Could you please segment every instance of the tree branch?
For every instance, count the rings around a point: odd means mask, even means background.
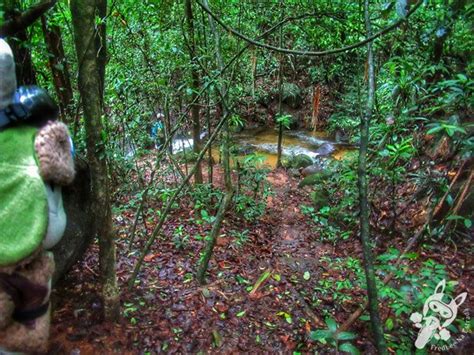
[[[228,26],[215,14],[211,11],[209,7],[205,6],[201,1],[197,0],[196,3],[200,5],[203,9],[206,12],[215,19],[217,23],[227,31],[233,34],[239,38],[253,45],[271,50],[277,52],[288,54],[303,56],[318,57],[330,55],[348,51],[362,46],[395,29],[403,23],[420,7],[424,0],[419,0],[410,10],[404,18],[400,19],[389,26],[369,37],[361,41],[354,44],[339,48],[325,51],[304,51],[287,49],[266,44],[250,38]]]
[[[25,29],[32,24],[50,9],[57,3],[57,0],[47,0],[39,3],[31,7],[27,10],[11,19],[3,23],[0,27],[0,36],[4,37],[13,35]]]

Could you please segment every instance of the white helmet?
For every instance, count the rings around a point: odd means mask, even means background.
[[[0,38],[0,110],[5,108],[12,103],[13,99],[17,86],[15,70],[15,64],[12,51],[10,47],[7,42]]]

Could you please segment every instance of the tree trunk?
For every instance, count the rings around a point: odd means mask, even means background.
[[[252,53],[251,61],[251,65],[252,69],[251,68],[252,74],[252,86],[251,88],[252,96],[255,100],[256,94],[256,82],[257,66],[257,62],[258,58],[257,55],[258,51],[255,49]]]
[[[199,284],[205,284],[205,275],[208,268],[209,261],[212,256],[214,247],[218,237],[225,214],[231,204],[234,192],[232,185],[230,162],[230,149],[229,145],[230,141],[229,128],[227,120],[224,126],[223,160],[225,188],[226,192],[220,204],[210,235],[210,239],[204,252],[204,256],[198,271],[197,277]],[[217,65],[220,71],[222,71],[224,67],[220,47],[220,37],[217,31],[212,17],[208,16],[210,27],[215,41]],[[224,117],[229,116],[228,108],[226,102],[226,91],[227,91],[224,80],[220,80],[219,87],[219,95],[218,100],[220,100]],[[204,0],[203,3],[208,6],[207,0]]]
[[[66,61],[60,27],[56,24],[48,25],[46,16],[41,16],[42,30],[48,52],[48,58],[53,80],[53,82],[58,99],[62,118],[64,122],[69,123],[73,114],[72,110],[73,94],[67,60]]]
[[[284,56],[280,53],[278,77],[279,81],[278,82],[279,97],[278,106],[278,117],[282,117],[282,100],[283,92],[282,88],[283,82],[283,60]],[[281,159],[282,155],[282,149],[283,129],[283,125],[280,121],[279,126],[278,140],[277,149],[277,162],[276,167],[278,168],[282,167]],[[282,47],[283,37],[283,24],[280,28],[279,46]],[[283,19],[283,12],[282,1],[280,1],[280,6],[281,16]]]
[[[98,12],[96,0],[72,0],[70,5],[72,16],[76,49],[79,66],[79,90],[82,97],[86,132],[87,157],[91,170],[91,179],[93,199],[94,229],[95,233],[99,238],[100,255],[99,256],[105,319],[115,321],[119,316],[119,294],[116,276],[115,245],[113,236],[111,206],[105,147],[101,139],[103,129],[101,120],[103,113],[101,94],[101,80],[95,46],[91,44],[96,36],[95,25],[95,19]]]
[[[370,240],[369,220],[370,214],[368,202],[367,159],[367,154],[369,135],[369,124],[373,113],[375,93],[375,81],[374,62],[372,46],[372,42],[368,42],[368,96],[366,114],[361,117],[361,133],[359,157],[358,177],[359,193],[360,215],[360,233],[363,251],[364,265],[366,277],[371,325],[376,347],[379,354],[387,354],[387,348],[383,333],[378,306],[378,298],[376,284],[376,278],[374,270],[372,250],[373,246]],[[369,10],[369,0],[365,0],[365,18],[367,37],[371,37],[371,24]]]
[[[100,95],[102,106],[103,106],[104,93],[105,83],[105,72],[107,60],[106,31],[107,4],[107,0],[96,0],[97,12],[97,17],[101,20],[97,27],[98,29],[95,35],[95,43],[97,55],[97,62],[100,84]]]
[[[192,92],[191,99],[192,105],[191,109],[192,121],[193,150],[196,155],[201,151],[201,141],[200,136],[201,132],[200,125],[200,109],[197,100],[200,84],[199,74],[197,69],[198,65],[196,55],[196,51],[194,33],[194,24],[191,0],[185,0],[185,13],[187,28],[189,51],[191,66],[191,88]],[[194,178],[196,184],[202,184],[203,181],[201,163],[197,162],[198,164]]]

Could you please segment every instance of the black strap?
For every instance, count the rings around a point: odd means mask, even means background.
[[[10,120],[5,111],[6,110],[0,110],[0,130],[4,128],[5,127],[10,124]]]
[[[12,316],[13,319],[18,322],[27,322],[35,319],[43,315],[48,310],[49,304],[49,300],[44,304],[44,300],[47,296],[49,291],[48,286],[37,284],[18,273],[8,274],[0,272],[0,290],[8,294],[15,306],[14,312]]]
[[[9,124],[14,123],[20,120],[23,120],[27,118],[29,114],[25,107],[19,103],[14,103],[1,110],[0,111],[0,129],[2,129],[9,125]]]
[[[23,310],[21,311],[15,310],[12,317],[16,322],[23,323],[31,321],[36,319],[44,315],[48,310],[49,306],[49,302],[46,302],[46,303],[34,309],[28,310]]]

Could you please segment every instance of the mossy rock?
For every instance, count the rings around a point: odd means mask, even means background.
[[[291,161],[292,168],[298,169],[301,168],[305,168],[313,164],[313,159],[308,156],[304,154],[298,154],[300,155],[296,155]]]
[[[319,164],[313,164],[303,169],[301,173],[302,176],[305,177],[315,174],[320,173],[324,171],[324,168]]]
[[[332,173],[331,171],[323,171],[325,172],[321,172],[310,175],[306,177],[299,183],[298,187],[303,188],[301,187],[308,186],[313,186],[318,184],[322,184]]]
[[[305,168],[313,164],[313,160],[308,156],[304,154],[299,154],[295,156],[285,157],[282,158],[282,166],[288,169],[296,169]]]

